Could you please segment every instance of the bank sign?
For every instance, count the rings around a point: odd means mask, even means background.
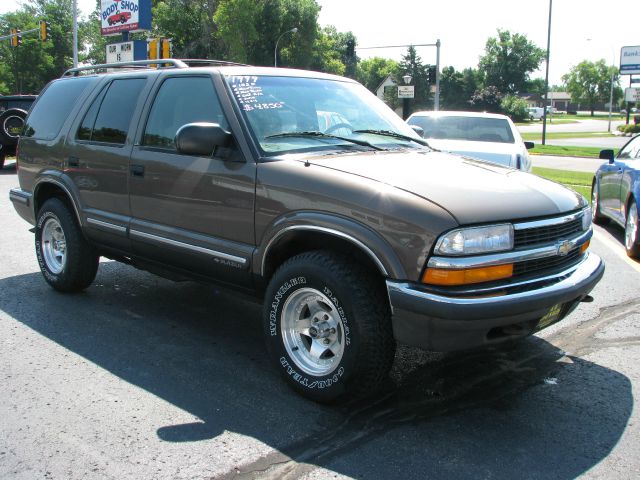
[[[620,67],[620,74],[625,75],[640,74],[640,46],[627,46],[621,48]]]
[[[151,0],[101,0],[100,20],[101,22],[101,33],[103,36],[112,35],[127,31],[134,32],[151,29]]]

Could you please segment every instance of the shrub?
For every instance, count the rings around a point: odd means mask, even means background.
[[[624,133],[625,134],[633,134],[640,133],[640,124],[630,124],[628,125],[621,125],[617,127],[617,130]]]
[[[529,115],[527,110],[528,106],[527,102],[523,99],[517,97],[513,95],[507,95],[502,99],[501,103],[501,107],[505,115],[507,115],[515,122],[519,122],[528,119]]]

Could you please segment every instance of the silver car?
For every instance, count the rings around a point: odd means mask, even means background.
[[[505,115],[471,112],[441,111],[437,112],[423,111],[414,113],[407,119],[407,123],[415,128],[428,142],[430,146],[440,150],[467,156],[521,170],[527,172],[531,172],[531,162],[527,150],[533,147],[533,142],[524,142],[512,121]]]

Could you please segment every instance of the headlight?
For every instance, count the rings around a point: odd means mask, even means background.
[[[582,223],[582,229],[583,231],[587,231],[591,225],[592,217],[592,212],[591,207],[588,207],[583,210]]]
[[[503,224],[483,227],[464,228],[451,231],[445,234],[438,239],[435,249],[435,254],[446,255],[466,255],[504,251],[513,249],[514,241],[514,230],[512,224]]]

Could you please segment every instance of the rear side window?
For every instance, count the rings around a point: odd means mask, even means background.
[[[89,85],[96,81],[96,78],[90,77],[59,80],[51,83],[38,100],[30,114],[27,120],[23,136],[28,137],[45,140],[52,140],[57,136],[77,101]]]
[[[77,134],[77,139],[98,142],[124,144],[127,136],[131,119],[141,91],[146,83],[146,79],[120,79],[114,81],[95,98],[82,121]]]
[[[157,94],[148,119],[143,139],[143,145],[175,150],[175,136],[178,129],[185,124],[197,122],[206,122],[217,123],[227,130],[228,124],[222,112],[221,106],[209,77],[183,77],[169,78],[164,81]]]

